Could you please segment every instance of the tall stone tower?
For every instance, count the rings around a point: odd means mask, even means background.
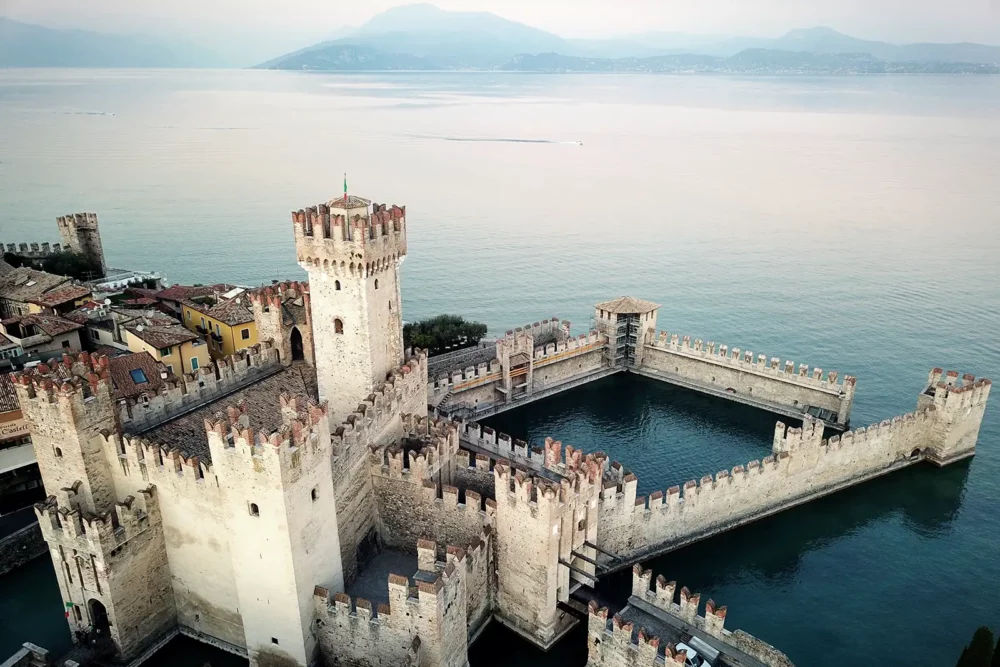
[[[309,273],[313,338],[320,400],[328,401],[334,424],[347,417],[403,360],[403,346],[399,267],[406,254],[405,208],[374,204],[359,197],[349,196],[292,213],[298,262]]]
[[[97,216],[93,213],[78,213],[69,215],[58,217],[57,222],[64,247],[74,252],[81,254],[99,264],[101,273],[100,277],[105,276],[107,269],[104,256]]]

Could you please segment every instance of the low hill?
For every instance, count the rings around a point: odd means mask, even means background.
[[[171,42],[134,35],[97,33],[83,30],[59,30],[20,22],[0,17],[0,67],[211,67],[223,64],[217,54],[196,45],[179,41]]]
[[[841,53],[831,54],[768,49],[747,49],[729,57],[694,54],[665,55],[640,58],[620,58],[616,59],[567,56],[553,53],[533,55],[519,55],[501,69],[509,71],[557,73],[586,72],[684,73],[777,74],[877,74],[920,73],[949,74],[1000,74],[1000,66],[971,63],[938,62],[934,63],[920,63],[892,62],[879,59],[868,53]]]

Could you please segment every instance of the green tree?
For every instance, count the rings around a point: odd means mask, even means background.
[[[425,349],[432,355],[476,345],[485,335],[488,329],[485,324],[466,320],[460,316],[443,314],[416,322],[405,324],[403,333],[405,346]]]
[[[970,644],[964,649],[956,667],[991,667],[991,663],[996,664],[994,653],[994,638],[992,633],[989,628],[983,626],[976,630]]]
[[[63,251],[38,258],[25,257],[14,253],[5,253],[3,257],[6,262],[12,266],[17,267],[26,266],[57,275],[67,276],[82,281],[92,280],[103,277],[100,263],[81,254],[68,251]]]

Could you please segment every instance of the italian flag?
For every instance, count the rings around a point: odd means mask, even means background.
[[[348,199],[348,192],[347,177],[345,172],[344,177],[344,202],[347,203]]]

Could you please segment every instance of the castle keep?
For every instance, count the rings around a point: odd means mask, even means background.
[[[627,296],[596,305],[593,331],[572,337],[569,323],[555,318],[509,331],[493,343],[433,358],[403,347],[399,265],[407,254],[407,209],[348,196],[292,213],[297,259],[310,281],[262,287],[249,297],[261,343],[184,375],[166,375],[154,391],[117,399],[108,358],[81,353],[25,371],[14,381],[49,498],[35,507],[73,629],[102,628],[117,659],[128,663],[178,632],[244,656],[261,667],[314,665],[460,667],[468,664],[468,647],[490,620],[501,623],[541,648],[549,648],[580,621],[588,628],[588,666],[597,667],[684,664],[686,642],[696,640],[720,652],[722,665],[792,665],[779,650],[741,631],[724,629],[726,608],[652,574],[640,566],[648,558],[920,461],[943,466],[974,454],[991,381],[934,368],[913,412],[854,430],[849,423],[856,379],[731,346],[656,330],[659,305]],[[631,372],[774,412],[795,422],[776,424],[771,455],[640,498],[636,476],[601,452],[583,452],[550,438],[537,448],[483,426],[475,420],[619,372]],[[576,600],[606,573],[632,567],[633,595],[619,614]],[[73,219],[77,237],[86,242],[86,220]],[[100,252],[98,237],[81,252]]]

